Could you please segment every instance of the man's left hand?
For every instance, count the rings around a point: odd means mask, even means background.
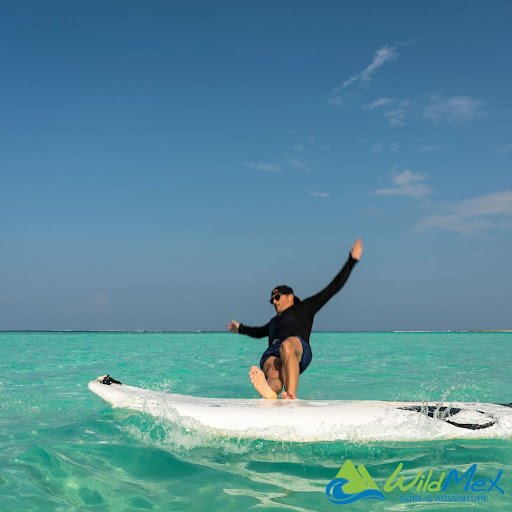
[[[363,244],[362,239],[357,239],[359,240],[356,240],[352,247],[351,252],[351,257],[356,260],[360,260],[363,250]]]

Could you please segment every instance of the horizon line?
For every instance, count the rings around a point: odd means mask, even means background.
[[[221,330],[182,330],[134,329],[88,329],[90,330],[80,329],[76,330],[72,329],[0,329],[0,333],[21,333],[25,332],[30,333],[134,333],[138,334],[165,333],[194,333],[198,334],[203,333],[229,333],[229,331]],[[439,329],[427,330],[423,329],[413,330],[386,330],[372,329],[370,330],[315,330],[311,333],[438,333],[445,332],[443,333],[484,332],[491,332],[512,333],[512,329]]]

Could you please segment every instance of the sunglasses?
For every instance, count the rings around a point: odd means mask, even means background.
[[[276,301],[279,301],[281,297],[282,294],[280,293],[276,293],[276,294],[272,296],[270,300],[270,304],[273,304],[275,300]]]

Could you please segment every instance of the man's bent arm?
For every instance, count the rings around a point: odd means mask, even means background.
[[[242,324],[239,325],[238,332],[239,334],[243,334],[255,338],[261,338],[265,337],[269,335],[269,322],[265,325],[260,327],[253,327]]]
[[[314,311],[316,314],[327,302],[331,298],[340,291],[348,279],[353,268],[357,264],[358,260],[354,259],[350,253],[349,257],[340,271],[326,287],[318,293],[304,300]]]

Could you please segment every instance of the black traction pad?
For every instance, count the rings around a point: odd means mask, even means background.
[[[463,410],[459,408],[429,406],[412,406],[408,407],[402,407],[398,409],[412,411],[424,414],[431,418],[433,418],[441,420],[456,427],[473,430],[478,430],[488,428],[492,426],[496,423],[495,419],[491,417],[489,422],[483,424],[467,423],[457,423],[456,421],[450,420],[450,417],[456,415]],[[475,411],[481,414],[486,414],[484,411]]]

